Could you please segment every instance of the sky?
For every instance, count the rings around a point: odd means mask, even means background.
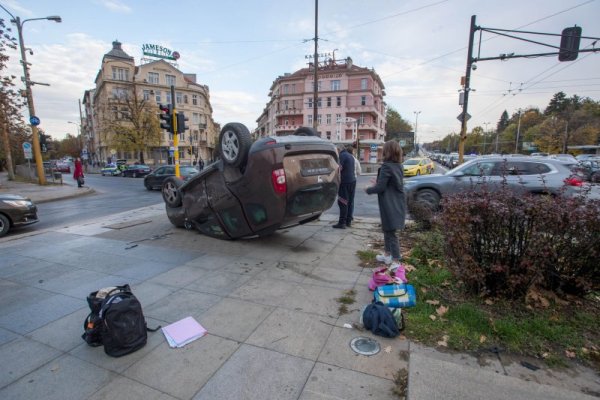
[[[314,53],[315,22],[315,0],[228,0],[212,1],[190,0],[155,1],[151,0],[0,0],[1,6],[22,19],[60,15],[62,23],[47,20],[29,21],[23,25],[24,43],[33,54],[27,53],[32,81],[51,85],[33,85],[35,109],[45,132],[56,139],[78,134],[79,104],[85,90],[92,89],[104,54],[111,50],[114,39],[123,42],[123,48],[139,65],[143,44],[158,44],[180,53],[178,68],[183,72],[197,74],[197,82],[209,86],[214,120],[219,123],[242,122],[252,131],[268,100],[269,88],[278,76],[307,66],[306,55]],[[476,15],[476,26],[490,28],[559,34],[566,27],[581,26],[584,36],[600,38],[600,0],[326,0],[318,2],[318,35],[319,53],[335,53],[335,59],[351,57],[355,65],[372,68],[379,74],[385,87],[384,101],[417,129],[419,143],[429,142],[461,130],[457,116],[463,111],[459,103],[460,80],[465,74],[471,16]],[[468,131],[477,125],[492,132],[505,109],[511,115],[521,108],[536,107],[543,111],[554,93],[562,91],[568,94],[600,100],[600,52],[580,53],[576,62],[559,62],[557,56],[479,62],[471,74]],[[555,51],[541,45],[483,32],[480,42],[477,32],[473,57],[496,57],[502,54],[533,54]],[[10,52],[8,72],[20,78],[23,74],[19,52]],[[559,46],[560,36],[520,35],[528,39]],[[593,39],[582,39],[580,48],[594,48]],[[11,17],[0,8],[0,17],[8,21]]]

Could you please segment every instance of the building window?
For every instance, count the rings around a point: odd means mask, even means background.
[[[112,94],[114,99],[118,99],[123,100],[127,98],[127,89],[123,88],[113,88],[112,90]]]
[[[127,81],[129,80],[128,76],[129,74],[129,70],[124,68],[122,68],[112,67],[112,77],[114,80]]]
[[[329,125],[331,124],[331,114],[326,114],[326,124]]]
[[[341,107],[342,105],[342,99],[339,95],[336,99],[336,105],[337,107]]]
[[[145,101],[149,101],[150,99],[150,91],[148,90],[143,90],[143,100]]]
[[[341,114],[336,114],[336,122],[339,123],[343,121],[341,121],[342,117]]]
[[[167,104],[172,104],[171,93],[172,92],[168,91],[166,93],[166,100]]]
[[[361,106],[365,106],[366,104],[366,96],[361,96]]]
[[[284,100],[284,110],[288,110],[289,109],[289,105],[288,100]]]
[[[289,125],[289,120],[287,119],[284,120],[284,125],[287,126]]]
[[[362,112],[358,120],[359,125],[360,124],[365,124],[365,114],[363,113]]]
[[[320,126],[322,122],[322,118],[321,114],[318,114],[317,117],[317,122]]]
[[[288,93],[289,95],[289,84],[284,84],[283,90],[283,94],[287,95]]]
[[[174,75],[170,75],[166,74],[165,77],[166,81],[166,85],[169,86],[175,86],[176,81],[176,77]]]
[[[183,94],[179,92],[176,92],[176,102],[177,104],[181,104],[183,101]]]
[[[320,108],[322,107],[322,99],[319,97],[317,100],[317,107]]]
[[[161,92],[159,91],[155,91],[155,99],[157,103],[161,103]]]
[[[153,84],[159,84],[159,75],[158,73],[150,72],[148,74],[148,83]]]
[[[313,124],[313,116],[314,115],[310,114],[308,115],[307,116],[307,125],[312,126]]]
[[[194,94],[192,96],[192,104],[194,105],[198,105],[198,95]]]
[[[331,107],[332,104],[331,97],[327,97],[327,107]]]
[[[194,125],[195,126],[200,124],[200,114],[198,113],[193,113],[192,116],[192,125]]]
[[[296,85],[295,83],[291,85],[291,93],[294,94],[295,94],[296,90]]]
[[[368,82],[367,78],[362,78],[361,81],[361,90],[367,90],[367,82]]]
[[[188,104],[188,96],[186,93],[183,98],[184,100],[184,104]]]
[[[329,140],[331,140],[331,131],[326,131],[326,138]]]
[[[118,120],[120,116],[117,107],[112,107],[111,110],[112,115],[114,120]]]
[[[309,109],[313,108],[313,99],[312,97],[308,99],[308,107]]]
[[[337,91],[341,89],[341,81],[339,80],[332,80],[331,83],[331,90],[333,91]]]

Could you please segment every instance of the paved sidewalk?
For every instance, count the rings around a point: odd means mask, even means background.
[[[224,399],[397,399],[395,374],[408,369],[408,399],[597,399],[600,392],[600,377],[587,370],[528,370],[494,354],[472,357],[465,354],[445,354],[401,338],[387,339],[343,325],[358,323],[361,306],[370,303],[371,295],[366,286],[371,272],[360,267],[356,252],[377,236],[376,221],[357,218],[351,230],[332,229],[333,220],[327,218],[277,233],[267,238],[230,241],[213,239],[195,232],[174,228],[166,217],[162,204],[68,226],[0,238],[0,399]],[[106,356],[101,348],[90,348],[81,338],[83,320],[88,312],[85,296],[100,287],[129,283],[142,303],[149,327],[162,326],[191,315],[209,331],[207,335],[180,349],[170,349],[161,332],[150,333],[146,347],[121,359]],[[350,339],[361,335],[376,339],[383,350],[371,357],[357,355],[349,348]],[[349,313],[339,316],[337,299],[350,289],[357,291]],[[76,187],[66,185],[64,194],[80,193]],[[44,197],[31,187],[30,195]],[[48,188],[35,185],[41,193]]]
[[[34,183],[20,181],[10,181],[6,172],[0,172],[0,193],[5,193],[18,194],[29,198],[35,203],[42,203],[62,199],[75,197],[92,193],[94,193],[94,189],[84,185],[84,188],[78,188],[76,183],[70,175],[63,175],[62,181],[53,181],[48,177],[46,185],[41,185]]]

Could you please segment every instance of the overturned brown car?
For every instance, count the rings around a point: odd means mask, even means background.
[[[252,144],[248,129],[241,123],[229,123],[223,127],[219,139],[219,152],[220,160],[205,167],[203,171],[184,182],[176,177],[167,178],[162,187],[162,195],[166,205],[167,215],[174,226],[197,230],[207,235],[219,238],[230,239],[253,236],[266,236],[280,229],[317,220],[322,213],[330,208],[336,200],[339,182],[338,154],[333,144],[318,137],[312,128],[301,127],[293,135],[261,138]]]

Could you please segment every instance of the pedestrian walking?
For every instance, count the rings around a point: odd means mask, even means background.
[[[83,167],[80,159],[79,157],[75,160],[74,164],[74,168],[73,179],[76,180],[79,188],[83,187],[84,182],[84,178]]]
[[[377,261],[383,262],[390,265],[389,269],[393,271],[400,267],[400,263],[401,257],[398,237],[396,235],[397,230],[401,230],[405,228],[406,206],[406,200],[403,188],[402,150],[398,142],[393,140],[385,142],[383,149],[383,162],[378,171],[377,178],[374,185],[365,189],[367,194],[377,194],[381,221],[382,230],[384,235],[384,253],[376,256]]]
[[[338,145],[340,172],[340,183],[338,193],[338,204],[340,211],[338,224],[333,225],[333,228],[340,229],[344,229],[351,226],[353,217],[354,201],[356,182],[354,161],[354,157],[348,152],[342,144]]]

